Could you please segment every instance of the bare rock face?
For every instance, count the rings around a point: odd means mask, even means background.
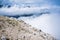
[[[21,20],[17,20],[13,18],[3,17],[5,16],[0,16],[0,40],[55,40],[55,38],[48,34],[43,32],[40,30],[33,28],[29,25],[25,23],[25,22]]]

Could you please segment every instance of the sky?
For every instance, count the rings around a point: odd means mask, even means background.
[[[27,23],[31,25],[33,26],[31,27],[34,27],[38,29],[41,29],[42,31],[50,34],[57,38],[59,40],[60,40],[59,36],[60,38],[60,30],[59,32],[60,28],[60,0],[17,0],[19,1],[15,0],[0,0],[0,15],[2,15],[16,18],[18,20],[23,20]]]
[[[60,6],[60,0],[17,0],[19,1],[15,0],[0,0],[0,4],[19,4],[20,5],[24,3],[25,5],[25,3],[29,3],[36,6],[49,5],[47,4],[52,5]],[[6,1],[7,1],[7,2],[6,3]]]

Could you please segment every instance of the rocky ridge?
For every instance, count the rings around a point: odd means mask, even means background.
[[[27,24],[23,21],[22,20],[18,20],[16,19],[3,16],[0,16],[0,40],[56,40],[54,37],[47,33],[45,33],[41,30],[39,30],[35,28],[31,27],[31,25]]]

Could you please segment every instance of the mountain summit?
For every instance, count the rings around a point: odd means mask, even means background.
[[[1,16],[0,17],[0,40],[55,40],[55,38],[50,35],[51,34],[45,33],[41,30],[39,30],[35,28],[31,27],[31,25],[25,23],[24,21],[20,20],[19,20],[12,18]]]

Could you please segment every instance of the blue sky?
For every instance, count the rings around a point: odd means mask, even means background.
[[[19,2],[24,3],[25,2],[30,3],[34,3],[45,4],[45,3],[48,4],[46,3],[56,5],[60,6],[60,0],[19,0]],[[17,3],[17,0],[16,1]]]
[[[37,6],[38,4],[38,6],[45,5],[50,4],[48,5],[53,5],[60,6],[60,0],[17,0],[19,1],[15,0],[8,0],[10,1],[5,0],[5,2],[4,0],[0,0],[1,1],[4,1],[4,2],[2,3],[6,2],[4,3],[8,3],[9,1],[13,4],[17,3],[15,4],[27,3],[31,3]],[[1,2],[0,3],[1,5]]]
[[[60,6],[60,0],[48,0],[54,5]]]
[[[60,6],[60,0],[45,0],[49,2],[47,3],[50,3],[54,5]]]

